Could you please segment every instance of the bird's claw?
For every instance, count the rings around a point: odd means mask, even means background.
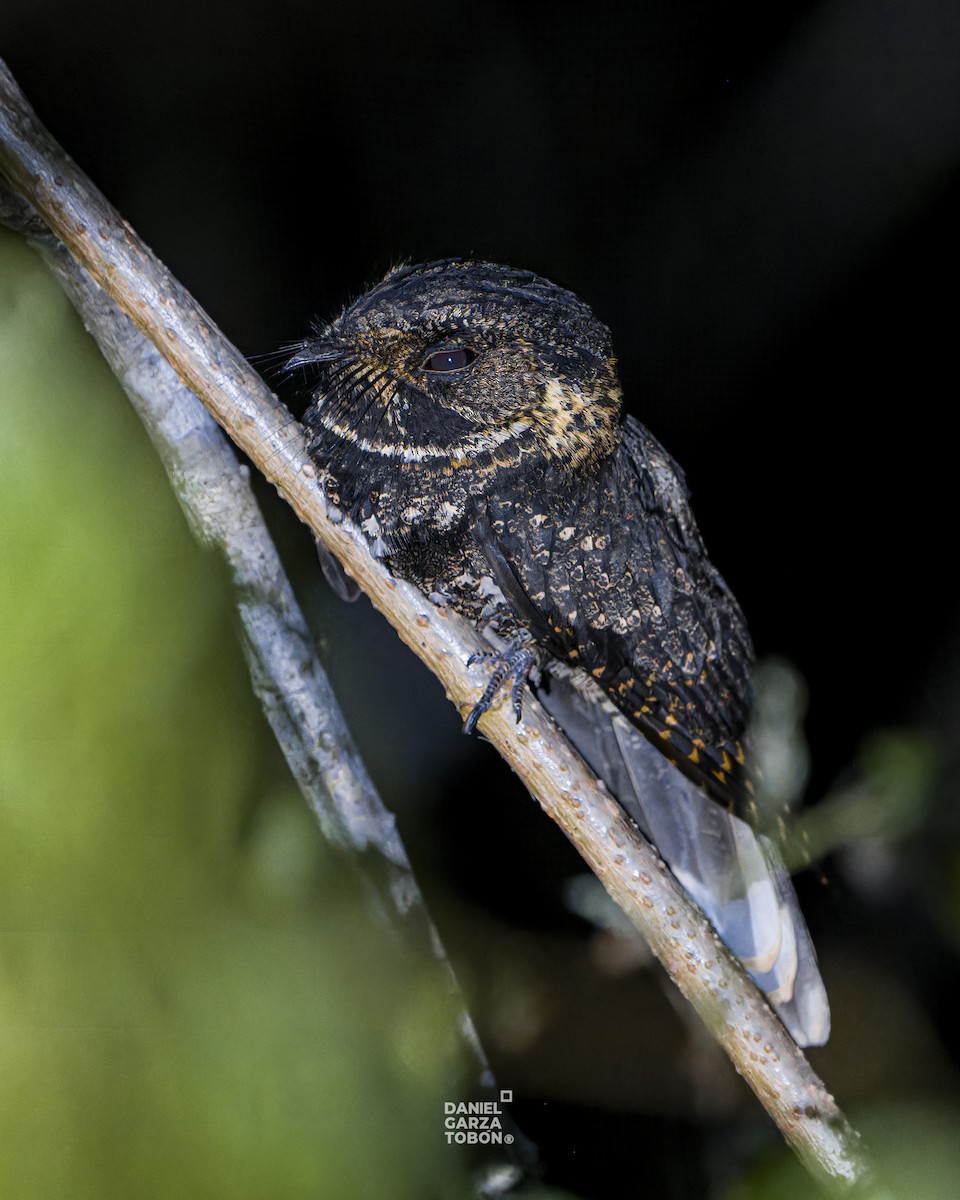
[[[493,662],[493,670],[484,692],[469,714],[464,726],[464,734],[472,734],[480,717],[489,710],[498,692],[510,680],[511,699],[517,723],[522,719],[523,688],[530,672],[537,662],[537,652],[528,644],[529,638],[512,645],[503,651],[479,652],[471,655],[467,662],[468,666],[482,659]]]

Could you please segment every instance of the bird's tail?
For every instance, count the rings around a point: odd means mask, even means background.
[[[588,765],[603,779],[620,804],[652,842],[685,890],[706,914],[724,943],[739,959],[800,1046],[822,1045],[829,1036],[831,1013],[813,946],[793,886],[776,846],[709,797],[670,762],[642,734],[604,702],[585,698],[569,681],[552,676],[538,696]]]

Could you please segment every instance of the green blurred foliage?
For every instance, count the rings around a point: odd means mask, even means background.
[[[874,1185],[857,1194],[868,1200],[955,1200],[960,1178],[960,1107],[900,1103],[887,1105],[852,1114],[870,1150],[875,1167]],[[821,1194],[790,1151],[779,1149],[729,1191],[723,1200],[812,1200]]]
[[[754,672],[756,707],[751,726],[751,744],[759,765],[758,821],[777,842],[791,871],[798,871],[836,851],[862,845],[871,838],[893,846],[924,827],[945,769],[944,755],[928,731],[893,728],[873,730],[858,749],[856,779],[835,788],[814,808],[798,809],[808,777],[810,757],[803,728],[808,691],[797,669],[783,659],[772,658],[759,662]]]
[[[368,916],[356,871],[325,852],[249,692],[221,566],[193,544],[145,435],[65,300],[29,248],[0,230],[0,1165],[2,1194],[24,1200],[148,1197],[452,1196],[464,1192],[463,1164],[442,1143],[442,1101],[458,1096],[455,1044],[445,990],[430,964],[412,962]]]
[[[933,797],[943,775],[943,755],[927,733],[909,730],[888,729],[874,731],[861,745],[859,753],[859,772],[856,781],[831,793],[821,805],[802,814],[800,823],[810,857],[815,862],[838,848],[876,839],[893,846],[922,829],[929,818]]]

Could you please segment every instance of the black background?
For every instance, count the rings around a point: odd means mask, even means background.
[[[710,552],[740,599],[761,655],[780,653],[796,665],[810,687],[811,801],[854,772],[862,739],[883,726],[924,729],[949,761],[956,749],[955,454],[957,201],[960,128],[959,9],[935,0],[762,5],[738,3],[396,3],[356,0],[348,4],[89,6],[5,6],[1,52],[47,126],[246,355],[262,355],[304,334],[311,316],[328,317],[396,262],[466,254],[531,268],[577,291],[613,330],[628,405],[684,466]],[[270,507],[279,538],[328,638],[349,713],[388,799],[402,810],[422,869],[442,906],[466,905],[544,940],[575,928],[557,900],[557,880],[575,869],[565,846],[483,746],[459,739],[455,714],[363,606],[340,610],[321,596],[309,544],[278,508]],[[683,1110],[647,1117],[619,1074],[644,1071],[642,1029],[635,1061],[595,1071],[581,1092],[503,1054],[501,1077],[522,1076],[517,1112],[540,1143],[552,1180],[578,1191],[635,1178],[636,1137],[663,1194],[698,1195],[707,1173],[705,1123]],[[853,946],[907,985],[948,1045],[956,960],[943,942],[929,898],[958,826],[951,788],[946,785],[932,824],[899,852],[898,896],[865,899],[833,868],[800,884],[827,973]],[[451,943],[470,920],[446,917]],[[857,1020],[839,997],[838,1027]]]

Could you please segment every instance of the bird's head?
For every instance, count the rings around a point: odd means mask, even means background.
[[[610,454],[618,438],[621,397],[609,332],[575,295],[531,273],[489,263],[450,260],[399,268],[297,347],[288,368],[308,368],[318,372],[309,424],[356,450],[400,462],[495,468],[537,455],[554,465],[581,468]]]

